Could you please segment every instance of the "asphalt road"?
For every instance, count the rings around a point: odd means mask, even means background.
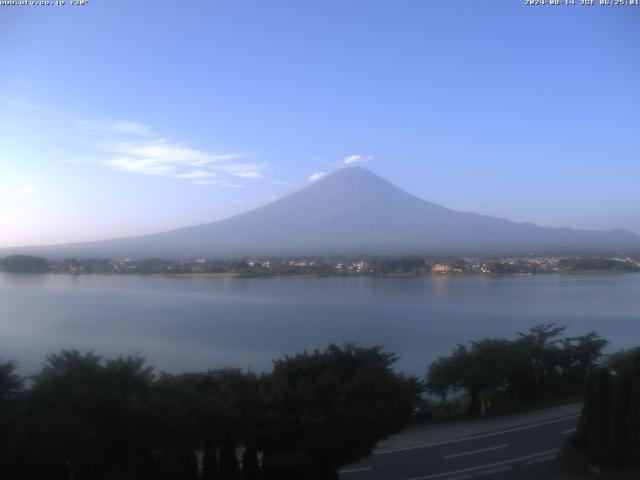
[[[533,478],[545,479],[551,477],[541,465],[550,462],[556,455],[568,436],[576,427],[579,416],[573,414],[537,422],[441,442],[436,442],[400,448],[375,451],[373,455],[359,463],[345,467],[340,472],[340,479],[347,480],[457,480],[478,477],[494,480]]]

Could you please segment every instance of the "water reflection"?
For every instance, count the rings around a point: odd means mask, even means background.
[[[0,273],[0,357],[19,359],[23,372],[35,370],[46,354],[64,348],[90,349],[109,355],[139,353],[146,356],[152,364],[171,371],[233,365],[261,370],[270,368],[271,360],[284,354],[324,347],[330,342],[354,341],[364,345],[381,344],[402,356],[397,368],[422,376],[429,361],[450,351],[456,343],[486,336],[509,336],[542,322],[570,324],[569,334],[581,334],[594,329],[611,340],[613,349],[640,343],[640,275],[507,277],[499,278],[473,277],[380,278],[222,279],[209,280],[158,276],[115,276],[20,275]]]

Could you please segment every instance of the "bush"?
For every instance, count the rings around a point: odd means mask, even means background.
[[[394,355],[383,352],[380,347],[364,348],[331,345],[324,352],[304,353],[276,361],[272,373],[260,376],[238,370],[214,370],[173,375],[156,373],[139,357],[105,359],[95,354],[66,351],[50,356],[28,389],[24,389],[12,363],[0,364],[0,477],[18,480],[68,480],[71,476],[77,480],[194,480],[198,478],[197,455],[203,455],[203,478],[229,480],[268,478],[316,479],[337,478],[336,468],[369,454],[378,441],[408,425],[422,389],[416,380],[393,372]],[[236,454],[237,446],[244,446],[242,470]],[[259,452],[264,452],[262,465],[258,462]]]

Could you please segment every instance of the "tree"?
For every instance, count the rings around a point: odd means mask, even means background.
[[[640,348],[617,353],[608,358],[608,367],[601,367],[594,370],[587,377],[583,410],[577,432],[569,439],[570,447],[582,453],[591,464],[617,468],[640,467],[640,368]]]
[[[640,379],[640,346],[626,351],[621,351],[611,355],[607,360],[607,365],[614,371],[619,374],[627,373],[631,375],[634,375]]]
[[[263,396],[268,417],[268,431],[265,454],[268,467],[276,470],[279,478],[313,479],[336,478],[336,470],[339,466],[356,461],[370,453],[379,440],[399,430],[407,424],[418,401],[421,388],[416,380],[394,372],[391,367],[396,360],[394,355],[383,352],[381,347],[361,348],[349,344],[342,347],[331,345],[325,350],[299,354],[276,361],[271,376],[264,381]]]
[[[33,385],[28,395],[29,420],[28,429],[30,441],[26,447],[34,452],[33,466],[56,470],[65,470],[77,480],[89,479],[146,478],[149,461],[147,444],[148,418],[145,413],[146,400],[153,375],[152,370],[144,365],[144,358],[130,357],[105,361],[94,353],[81,354],[76,351],[64,351],[59,354],[49,356],[40,373],[34,376]]]
[[[15,372],[16,368],[15,362],[7,361],[9,362],[0,362],[0,405],[5,405],[15,399],[21,390],[24,382],[24,379]]]
[[[49,265],[46,259],[34,256],[20,255],[14,255],[4,258],[0,263],[0,267],[4,268],[7,272],[24,273],[45,273],[49,270]]]
[[[240,466],[237,458],[235,445],[231,438],[227,437],[222,443],[220,451],[220,478],[223,480],[240,480],[241,474]]]
[[[471,342],[471,346],[458,345],[453,354],[449,357],[440,358],[430,366],[428,377],[428,384],[431,390],[444,396],[452,389],[464,389],[469,393],[470,399],[469,413],[474,414],[481,413],[500,397],[511,394],[509,381],[514,363],[514,352],[509,341],[497,339],[485,339],[477,342]]]
[[[629,417],[629,403],[633,388],[635,379],[627,373],[616,376],[613,380],[613,387],[610,416],[609,421],[609,428],[607,434],[607,441],[606,460],[608,465],[615,466],[623,466],[625,462],[626,452],[627,432]]]
[[[559,346],[563,341],[558,337],[567,329],[564,325],[559,327],[552,323],[535,326],[526,333],[517,332],[520,337],[516,342],[517,346],[527,356],[527,371],[523,372],[529,383],[525,391],[521,392],[522,396],[528,400],[538,399],[557,392],[558,384],[559,368],[562,364],[563,358],[562,352]]]
[[[0,455],[0,476],[9,478],[60,480],[171,480],[222,479],[233,480],[304,479],[315,480],[337,478],[336,468],[368,454],[380,439],[408,424],[422,388],[416,380],[396,373],[391,368],[396,358],[377,347],[367,349],[348,345],[343,347],[330,346],[326,351],[287,357],[275,362],[273,373],[260,376],[234,369],[157,375],[138,357],[107,359],[90,352],[65,351],[49,356],[29,388],[23,390],[13,364],[0,364]],[[244,448],[242,469],[236,455],[236,446]],[[203,471],[198,472],[197,457],[202,451]],[[262,469],[258,459],[262,450]]]
[[[157,473],[161,478],[169,480],[181,480],[192,476],[192,461],[193,455],[200,443],[201,419],[199,408],[198,374],[189,373],[174,375],[162,373],[152,385],[152,390],[148,404],[148,415],[153,421],[151,427],[152,449],[157,452],[159,459],[156,466]]]
[[[260,476],[260,467],[256,448],[253,444],[248,444],[245,449],[243,453],[242,460],[242,480],[259,480]]]
[[[584,448],[587,442],[587,438],[589,430],[593,422],[593,417],[599,413],[595,409],[596,385],[596,371],[590,371],[587,376],[585,383],[583,396],[584,400],[579,422],[575,433],[571,438],[580,448]]]
[[[581,337],[561,339],[560,335],[565,331],[565,327],[557,327],[553,324],[544,324],[534,327],[514,340],[489,338],[470,342],[469,346],[461,344],[456,347],[449,357],[441,357],[429,366],[427,384],[431,392],[441,395],[444,399],[452,391],[466,391],[469,396],[469,413],[476,414],[505,405],[562,395],[571,395],[580,392],[588,371],[597,365],[607,342],[593,332]]]
[[[607,368],[600,368],[594,372],[594,385],[593,395],[590,400],[592,403],[590,409],[594,414],[590,416],[586,431],[587,454],[591,460],[598,464],[604,464],[606,460],[606,448],[609,429],[610,413],[610,400],[611,396],[610,385],[610,374]]]
[[[453,389],[462,389],[466,388],[464,379],[470,363],[470,353],[468,348],[462,344],[458,344],[451,355],[447,357],[440,357],[429,366],[427,387],[431,392],[440,395],[444,401]]]
[[[561,361],[557,367],[561,376],[560,387],[568,393],[572,393],[578,390],[585,383],[587,373],[600,365],[603,354],[603,351],[609,342],[601,337],[596,332],[589,332],[586,335],[566,338],[561,341]]]
[[[640,467],[640,381],[636,381],[633,387],[631,396],[629,400],[629,409],[627,429],[627,434],[625,452],[625,463],[633,467]]]
[[[625,380],[624,391],[619,394],[622,396],[628,394],[628,411],[626,417],[623,421],[626,426],[626,435],[624,449],[624,464],[635,467],[640,467],[640,346],[629,350],[617,352],[609,357],[607,363],[610,369],[616,373],[618,377]]]
[[[202,480],[215,480],[219,478],[218,471],[218,462],[216,446],[215,441],[211,438],[205,439],[203,455],[203,463]]]
[[[19,406],[17,400],[23,385],[23,379],[15,372],[16,366],[14,362],[0,362],[0,477],[9,477],[20,469],[15,457],[16,453],[13,437],[20,428],[16,424],[16,412]]]

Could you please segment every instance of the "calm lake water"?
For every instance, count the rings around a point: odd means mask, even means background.
[[[514,337],[516,332],[546,321],[569,325],[569,334],[582,334],[594,329],[611,341],[614,349],[640,344],[640,274],[565,276],[542,275],[529,277],[326,278],[216,279],[128,276],[19,275],[0,273],[0,358],[17,360],[24,374],[38,369],[46,354],[65,348],[96,351],[107,356],[138,353],[159,369],[174,371],[238,365],[258,371],[269,370],[272,360],[284,354],[324,347],[331,342],[355,342],[364,346],[379,344],[401,356],[397,369],[422,376],[429,361],[448,352],[458,343],[487,336]]]

